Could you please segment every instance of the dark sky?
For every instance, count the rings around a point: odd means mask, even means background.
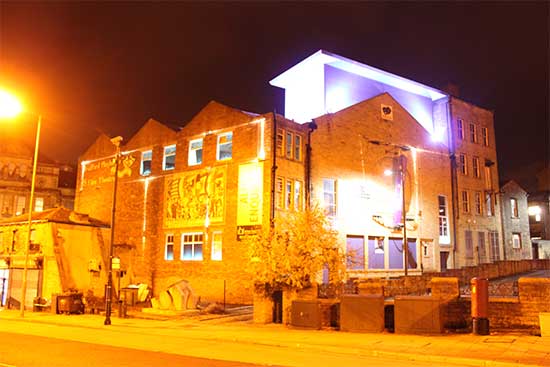
[[[241,3],[145,2],[13,2],[0,0],[0,85],[15,91],[24,98],[29,109],[44,115],[42,152],[58,160],[74,162],[100,132],[128,138],[150,117],[175,126],[182,126],[211,99],[252,112],[284,111],[284,92],[267,84],[270,79],[319,49],[323,49],[437,88],[451,82],[460,86],[461,98],[494,111],[501,178],[507,178],[549,156],[549,9],[548,2],[425,3],[415,2],[320,2],[290,3],[247,2]]]

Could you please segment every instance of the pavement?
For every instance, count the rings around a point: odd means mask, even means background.
[[[550,339],[519,332],[493,332],[487,336],[468,334],[407,335],[385,333],[355,333],[330,330],[301,330],[275,324],[260,325],[251,323],[250,317],[240,314],[229,317],[214,315],[198,315],[194,313],[161,319],[123,318],[111,317],[112,325],[104,326],[105,315],[58,315],[42,312],[26,312],[23,318],[17,310],[0,309],[0,332],[8,332],[42,336],[76,341],[215,359],[281,366],[364,366],[377,359],[400,361],[404,364],[414,365],[418,362],[433,365],[486,366],[550,366]]]

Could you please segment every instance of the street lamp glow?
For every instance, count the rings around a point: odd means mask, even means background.
[[[4,90],[0,90],[0,118],[13,118],[22,112],[23,108],[21,103],[16,97]]]

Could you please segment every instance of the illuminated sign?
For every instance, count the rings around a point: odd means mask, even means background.
[[[237,215],[237,226],[246,226],[261,225],[263,220],[262,215],[263,200],[262,196],[263,192],[263,162],[252,162],[254,163],[243,164],[239,166],[238,196]]]

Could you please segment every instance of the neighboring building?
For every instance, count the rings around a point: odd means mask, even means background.
[[[529,228],[528,205],[527,201],[528,195],[526,191],[518,184],[512,180],[503,185],[500,190],[501,194],[504,249],[504,260],[511,260],[532,259],[532,248]]]
[[[28,213],[31,187],[33,151],[19,140],[11,138],[7,134],[0,136],[0,218],[7,218]],[[33,211],[39,211],[62,206],[72,209],[74,204],[74,188],[76,173],[71,166],[57,163],[39,154],[35,184],[35,191],[33,207]]]
[[[274,79],[271,84],[286,88],[287,118],[270,113],[262,115],[247,113],[212,101],[178,132],[154,120],[150,120],[122,146],[116,197],[115,244],[123,264],[127,264],[129,283],[146,282],[158,294],[180,279],[186,279],[199,296],[211,301],[250,302],[252,298],[252,283],[246,271],[248,259],[242,238],[270,224],[272,218],[287,210],[301,209],[310,202],[322,205],[340,235],[342,245],[353,257],[348,264],[349,277],[396,276],[405,272],[405,253],[408,257],[406,270],[412,274],[503,259],[500,209],[496,199],[498,174],[492,113],[432,88],[326,52],[320,51]],[[112,211],[116,147],[103,134],[80,158],[75,207],[78,211],[109,222]],[[405,210],[406,247],[403,240],[403,199]]]
[[[546,259],[550,258],[550,168],[547,167],[537,174],[538,190],[528,195],[530,233],[533,246],[533,258],[538,259]]]
[[[32,227],[30,245],[28,241],[28,215],[23,215],[12,218],[0,220],[0,305],[19,309],[22,295],[22,282],[25,260],[25,246],[29,244],[29,259],[27,263],[27,283],[25,304],[27,308],[32,308],[34,298],[41,297],[51,301],[52,295],[74,290],[84,292],[91,291],[97,296],[103,295],[107,277],[108,241],[107,225],[101,222],[64,208],[55,208],[32,214]]]

